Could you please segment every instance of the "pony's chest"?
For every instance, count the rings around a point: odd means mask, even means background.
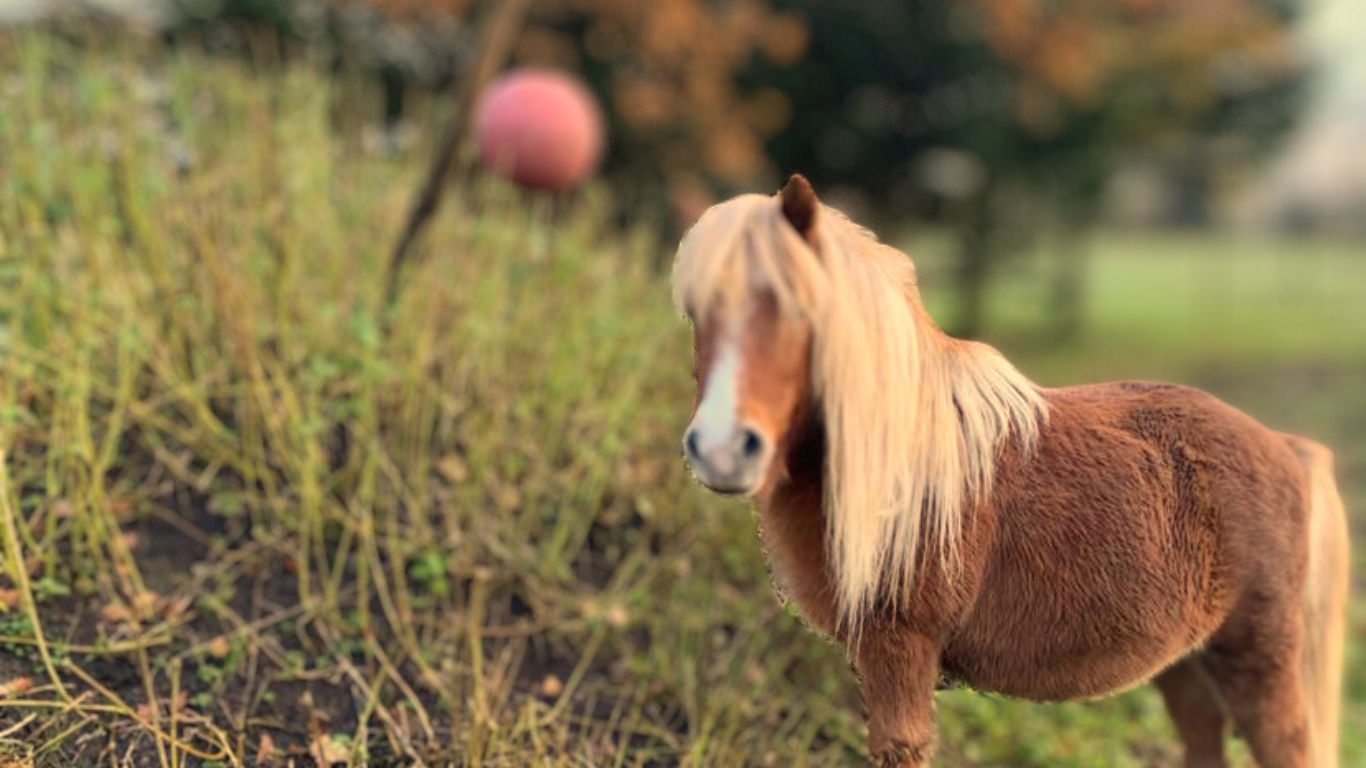
[[[821,512],[819,492],[784,498],[781,502],[762,506],[760,534],[771,571],[785,598],[794,603],[806,621],[823,633],[834,634],[838,621],[835,584],[828,569],[825,548],[825,522]]]

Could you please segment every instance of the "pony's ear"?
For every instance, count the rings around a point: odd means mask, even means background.
[[[816,243],[815,226],[819,208],[819,202],[809,182],[801,174],[793,174],[780,192],[782,210],[785,217],[798,233],[815,249]]]

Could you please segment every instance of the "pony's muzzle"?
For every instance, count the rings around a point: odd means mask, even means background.
[[[768,440],[758,430],[747,426],[732,430],[723,435],[712,435],[695,426],[688,429],[683,441],[685,455],[698,481],[715,492],[734,495],[751,493],[760,483],[771,454]]]

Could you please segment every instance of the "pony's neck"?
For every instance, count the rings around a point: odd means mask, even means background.
[[[827,525],[823,471],[826,460],[826,437],[824,424],[813,406],[805,410],[784,439],[771,488],[759,496],[761,535],[773,577],[783,599],[791,601],[812,626],[833,637],[841,637],[838,599],[838,574],[831,568],[827,548]]]
[[[996,460],[1013,434],[1027,450],[1034,442],[1046,406],[1036,387],[994,349],[982,343],[952,338],[936,327],[921,304],[913,278],[884,252],[880,280],[897,279],[898,296],[873,296],[863,305],[845,304],[857,321],[840,326],[827,343],[865,345],[850,356],[831,346],[821,369],[828,441],[824,468],[829,556],[837,576],[843,622],[856,633],[863,616],[883,595],[902,596],[915,581],[919,563],[933,561],[950,575],[961,561],[962,518],[991,493]],[[862,369],[845,368],[850,359]]]

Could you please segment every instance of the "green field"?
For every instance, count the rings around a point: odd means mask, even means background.
[[[0,583],[0,758],[0,765],[281,766],[315,760],[369,766],[861,766],[865,738],[855,681],[840,652],[810,634],[772,595],[749,510],[694,488],[676,447],[692,400],[688,330],[670,310],[663,244],[647,232],[620,232],[602,188],[570,201],[529,200],[495,183],[461,182],[389,307],[383,301],[384,265],[427,157],[426,145],[395,155],[372,152],[353,110],[366,91],[299,69],[270,71],[140,48],[87,52],[51,36],[0,37],[0,513],[5,575]],[[1066,347],[1034,343],[1044,301],[1026,260],[1006,273],[992,299],[991,338],[1032,377],[1047,385],[1121,377],[1169,378],[1204,386],[1276,427],[1311,434],[1335,447],[1348,506],[1366,520],[1366,244],[1212,236],[1109,235],[1097,239],[1083,333]],[[1175,766],[1176,743],[1157,696],[1143,689],[1103,703],[1038,706],[963,691],[940,695],[941,766]],[[1366,659],[1352,646],[1344,766],[1366,763]],[[935,238],[920,239],[925,293],[935,314],[951,312]],[[1357,598],[1352,637],[1366,629],[1366,597]]]

